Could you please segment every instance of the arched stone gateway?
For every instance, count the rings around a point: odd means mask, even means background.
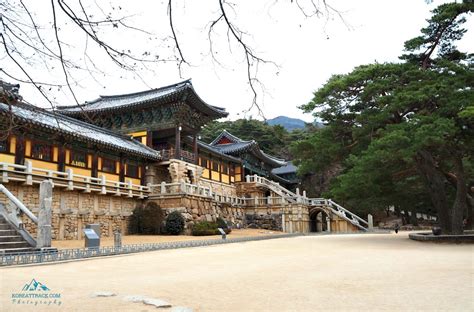
[[[310,232],[330,232],[330,225],[331,221],[330,220],[331,213],[325,209],[320,207],[314,207],[310,209],[309,214],[309,219],[310,224],[309,228]]]

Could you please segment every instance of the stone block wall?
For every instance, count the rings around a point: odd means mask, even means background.
[[[112,236],[114,231],[121,230],[123,234],[127,234],[128,220],[134,208],[144,201],[139,199],[122,197],[110,195],[102,195],[95,193],[86,193],[75,191],[68,191],[64,189],[53,188],[52,215],[52,239],[82,239],[83,235],[82,230],[86,224],[93,223],[99,223],[102,237]],[[13,194],[29,209],[36,215],[38,215],[39,201],[39,185],[27,186],[17,183],[9,183],[5,185],[12,194]],[[36,237],[36,226],[29,218],[22,214],[21,217],[28,232]],[[0,193],[0,203],[4,204],[9,212],[13,208],[10,202],[3,193]]]
[[[214,202],[208,198],[190,195],[184,196],[173,196],[150,198],[149,201],[155,202],[165,211],[165,215],[167,215],[173,211],[177,211],[181,212],[186,221],[186,232],[189,233],[192,227],[195,222],[204,221],[214,222],[219,217],[225,220],[235,227],[244,227],[246,223],[245,217],[244,208],[240,207],[234,207],[227,204],[222,204]]]

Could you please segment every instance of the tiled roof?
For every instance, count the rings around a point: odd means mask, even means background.
[[[282,174],[295,173],[297,172],[297,167],[293,165],[294,164],[290,161],[288,161],[286,166],[279,167],[272,170],[272,173],[278,175]]]
[[[80,105],[66,106],[57,107],[58,111],[64,114],[74,116],[80,115],[84,112],[91,112],[95,113],[126,109],[139,106],[140,107],[145,105],[165,103],[184,100],[188,103],[204,114],[218,118],[224,117],[228,115],[224,108],[213,106],[206,103],[196,94],[190,79],[185,81],[164,87],[133,93],[119,95],[101,96],[97,99],[85,103]]]
[[[275,167],[285,166],[287,163],[284,159],[280,159],[270,155],[264,152],[259,148],[258,144],[255,140],[249,141],[245,141],[239,138],[225,130],[224,130],[209,144],[214,148],[225,154],[236,154],[249,151],[253,152],[254,155]],[[216,144],[223,138],[226,138],[233,143],[221,144]]]
[[[138,156],[155,160],[160,160],[160,156],[158,152],[144,145],[137,141],[125,136],[120,135],[102,128],[53,112],[42,109],[26,103],[19,103],[10,106],[0,102],[0,115],[8,116],[11,113],[16,119],[25,124],[29,124],[60,133],[80,141],[93,143],[103,147],[119,151],[123,151]]]

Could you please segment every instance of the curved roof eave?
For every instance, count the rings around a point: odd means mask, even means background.
[[[14,114],[16,118],[28,124],[33,124],[49,131],[55,131],[59,132],[65,136],[87,143],[92,143],[116,151],[126,152],[139,157],[150,159],[157,161],[161,159],[160,155],[155,151],[139,142],[104,129],[61,114],[57,115],[52,112],[36,107],[30,104],[23,103],[19,103],[12,107],[11,112],[0,107],[0,113],[4,115],[10,113]],[[112,142],[114,139],[120,141],[115,144],[108,141],[101,140],[96,137],[102,135],[107,136]],[[96,133],[97,134],[86,135],[87,131],[83,132],[77,131],[82,127]],[[125,147],[125,144],[135,145],[136,149]],[[44,114],[40,117],[38,114]],[[7,105],[1,102],[0,104]]]
[[[77,116],[83,113],[103,113],[118,110],[123,110],[138,106],[147,105],[154,103],[160,104],[175,100],[180,96],[191,105],[203,113],[216,118],[228,117],[228,113],[222,108],[210,105],[203,101],[196,92],[190,80],[186,80],[179,83],[159,88],[133,93],[117,95],[102,96],[92,101],[80,105],[64,106],[57,107],[57,111],[65,115]],[[129,103],[118,105],[121,100]],[[117,105],[112,104],[115,101]],[[107,101],[112,103],[106,103]]]

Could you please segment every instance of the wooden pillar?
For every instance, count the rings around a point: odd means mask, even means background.
[[[152,148],[153,146],[153,132],[151,131],[147,131],[146,138],[146,144],[147,146]]]
[[[181,159],[181,126],[179,125],[177,125],[175,129],[175,158],[177,159]]]
[[[198,165],[199,165],[198,148],[198,144],[196,135],[194,135],[193,138],[193,151],[195,160],[195,164]]]
[[[120,155],[119,164],[119,181],[121,182],[125,182],[125,162],[123,158],[123,155]]]
[[[98,177],[98,156],[96,152],[95,151],[92,157],[92,161],[91,176],[94,177]]]
[[[58,171],[65,171],[65,150],[64,146],[58,146]]]
[[[25,140],[23,136],[19,135],[16,139],[15,161],[15,164],[19,164],[22,165],[24,164],[25,156]]]
[[[219,170],[219,182],[222,182],[222,168],[223,160],[222,162],[219,158],[218,172]]]

